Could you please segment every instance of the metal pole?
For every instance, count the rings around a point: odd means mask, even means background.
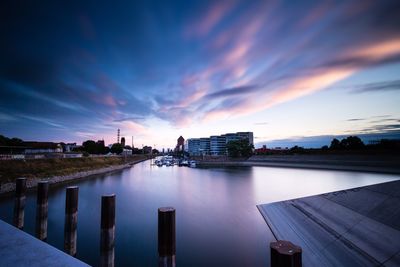
[[[100,262],[100,266],[109,267],[114,267],[115,261],[114,246],[115,248],[115,210],[116,200],[115,193],[111,195],[106,195],[102,196],[101,205],[101,217],[100,250],[101,258]]]
[[[37,196],[36,221],[36,235],[38,239],[42,240],[46,240],[47,238],[47,233],[48,211],[48,193],[49,185],[47,181],[40,181],[38,184]]]
[[[158,209],[158,246],[159,262],[159,266],[167,267],[175,267],[176,249],[176,242],[175,219],[175,209],[172,207],[163,207]]]
[[[66,187],[66,196],[65,215],[64,238],[64,248],[65,252],[73,256],[77,255],[76,254],[77,229],[78,202],[78,196],[79,188],[76,186]]]
[[[20,229],[23,229],[24,225],[24,211],[26,200],[26,178],[18,178],[16,181],[15,201],[14,206],[14,211],[13,222],[14,226]]]

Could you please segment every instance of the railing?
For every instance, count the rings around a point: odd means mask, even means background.
[[[159,267],[176,267],[176,237],[175,208],[171,207],[162,207],[158,209],[158,245]],[[115,265],[115,255],[114,251],[115,243],[115,217],[116,197],[113,193],[112,195],[102,195],[101,200],[100,245],[100,266],[104,266],[111,267]],[[70,255],[76,256],[77,238],[78,206],[79,186],[71,186],[66,188],[65,214],[64,235],[64,251]],[[302,267],[302,249],[288,241],[277,240],[279,241],[270,243],[271,259],[271,267]],[[49,186],[48,181],[42,181],[38,183],[37,192],[36,225],[35,229],[36,237],[41,240],[45,241],[47,237],[48,203],[48,194]],[[16,183],[14,213],[13,222],[14,226],[22,230],[24,226],[24,211],[26,200],[26,178],[17,178]]]

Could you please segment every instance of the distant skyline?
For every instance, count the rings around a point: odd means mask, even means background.
[[[181,135],[186,139],[220,134],[230,132],[253,131],[256,144],[293,140],[303,140],[316,144],[321,136],[364,135],[400,136],[400,1],[355,1],[114,1],[107,3],[92,1],[67,1],[63,3],[52,1],[1,1],[0,9],[0,134],[27,140],[81,142],[88,139],[105,139],[106,143],[116,143],[118,127],[129,144],[133,135],[135,146],[152,145],[159,149],[175,146],[177,138]]]

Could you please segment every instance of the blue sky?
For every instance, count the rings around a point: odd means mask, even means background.
[[[400,134],[400,5],[398,1],[116,1],[106,3],[95,1],[69,1],[62,3],[51,1],[1,1],[0,11],[0,134],[31,140],[72,141],[79,142],[89,139],[104,139],[108,143],[115,142],[117,128],[129,140],[133,135],[135,146],[156,144],[156,148],[173,147],[180,134],[186,138],[207,136],[238,131],[253,131],[259,144],[276,140],[307,140],[311,137],[358,134]]]

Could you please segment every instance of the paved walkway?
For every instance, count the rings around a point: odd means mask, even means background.
[[[10,266],[14,267],[25,266],[33,267],[42,266],[74,267],[87,267],[88,265],[43,242],[28,234],[0,220],[0,266],[3,267]]]
[[[277,240],[288,240],[303,248],[303,266],[400,266],[400,181],[386,183],[346,190],[308,197],[262,205],[257,206]]]

